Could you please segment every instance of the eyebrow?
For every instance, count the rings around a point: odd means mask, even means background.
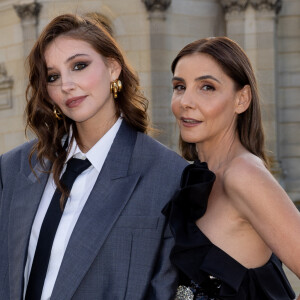
[[[80,53],[73,55],[68,58],[66,58],[68,59],[64,62],[67,63],[78,57],[83,56],[90,56],[87,54],[83,54]],[[52,67],[48,67],[47,70],[51,70],[53,69]]]
[[[183,78],[179,77],[174,77],[173,76],[172,81],[180,81],[184,82],[185,80]]]
[[[221,83],[218,79],[211,75],[206,75],[198,77],[194,80],[198,81],[207,79],[211,79],[221,84]]]
[[[198,76],[195,80],[195,81],[199,81],[207,79],[211,79],[221,84],[221,83],[218,79],[211,75],[204,75],[199,77]],[[174,77],[173,76],[172,81],[180,81],[184,82],[185,80],[183,78],[179,77]]]

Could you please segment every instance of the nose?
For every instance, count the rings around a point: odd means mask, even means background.
[[[62,70],[60,74],[60,80],[56,82],[61,85],[61,88],[62,92],[68,92],[72,90],[76,87],[76,83],[74,79],[74,74],[69,70]]]
[[[69,81],[62,81],[61,86],[61,90],[64,92],[68,92],[74,89],[75,89],[76,85],[77,84],[73,81],[67,80]]]
[[[180,100],[180,104],[183,109],[191,109],[195,108],[195,102],[193,93],[187,89],[186,89],[182,96]]]

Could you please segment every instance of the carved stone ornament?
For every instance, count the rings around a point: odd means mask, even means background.
[[[12,92],[13,81],[12,77],[7,76],[7,73],[6,68],[4,63],[0,63],[0,110],[3,109],[7,109],[11,108],[12,104],[12,99],[11,94],[12,96],[11,90]]]
[[[142,1],[145,5],[148,11],[151,12],[158,10],[158,11],[162,11],[162,12],[167,10],[171,3],[171,0],[142,0]]]
[[[241,11],[245,10],[246,7],[248,3],[248,0],[220,0],[220,2],[226,13],[237,12],[241,12]]]
[[[275,10],[275,11],[277,14],[280,10],[282,5],[282,0],[249,0],[250,3],[255,9],[259,11],[264,10]]]
[[[30,18],[37,18],[41,9],[41,4],[39,3],[34,2],[32,3],[27,4],[23,4],[15,5],[13,6],[16,12],[20,18],[22,20]]]

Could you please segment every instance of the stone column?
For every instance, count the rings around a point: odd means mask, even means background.
[[[38,18],[41,8],[41,4],[34,2],[22,4],[14,5],[14,9],[21,20],[21,23],[23,35],[23,56],[25,61],[29,54],[37,38],[38,34],[37,25],[38,27]],[[20,71],[24,73],[23,78],[26,78],[23,82],[23,89],[22,96],[20,99],[19,105],[21,106],[21,110],[24,111],[26,102],[25,99],[26,90],[28,82],[26,73],[24,68]],[[30,139],[34,138],[34,134],[30,131],[27,132],[27,137]]]
[[[283,1],[283,6],[278,19],[278,28],[277,32],[278,42],[277,46],[278,48],[278,79],[277,92],[279,111],[279,155],[282,168],[282,176],[284,187],[300,210],[300,118],[300,4],[299,0],[290,0],[288,1]]]
[[[272,163],[272,172],[279,180],[280,176],[280,170],[278,154],[278,130],[277,128],[278,114],[276,94],[276,18],[281,6],[281,0],[240,0],[236,1],[230,0],[221,0],[221,4],[225,10],[226,25],[227,31],[227,36],[238,42],[246,52],[250,59],[256,74],[262,102],[261,104],[262,108],[263,121],[266,135],[266,143],[267,149],[271,151],[270,156]]]
[[[24,57],[26,58],[28,55],[36,39],[38,34],[37,29],[38,21],[38,17],[41,9],[41,5],[40,3],[32,2],[33,3],[14,5],[14,8],[17,14],[20,18],[21,20],[21,24],[23,32],[24,46]]]
[[[151,88],[150,103],[150,107],[152,114],[151,120],[154,127],[160,131],[156,138],[165,145],[172,146],[172,135],[174,124],[174,122],[170,107],[171,96],[169,92],[171,83],[169,79],[170,68],[169,64],[168,51],[165,46],[167,44],[168,36],[166,28],[166,18],[167,20],[166,12],[171,3],[171,0],[142,0],[147,8],[150,25],[150,40],[151,80],[152,84]]]
[[[272,164],[272,171],[278,180],[281,178],[281,167],[279,162],[278,141],[278,105],[276,89],[277,58],[276,25],[277,14],[281,7],[281,0],[249,0],[250,5],[246,13],[245,31],[249,33],[245,35],[245,51],[250,54],[250,58],[252,58],[257,77],[262,103],[262,111],[266,137],[266,143],[267,149],[271,151],[270,156]]]
[[[225,13],[226,29],[226,35],[230,38],[237,42],[240,46],[244,48],[244,40],[245,34],[244,30],[245,18],[245,10],[248,3],[248,0],[220,0],[220,3],[223,8]]]

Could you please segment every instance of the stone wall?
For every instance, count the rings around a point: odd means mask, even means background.
[[[150,100],[150,112],[154,126],[162,132],[155,136],[163,143],[176,150],[177,148],[178,132],[170,108],[170,103],[172,94],[170,65],[177,52],[185,45],[194,40],[209,36],[227,35],[235,40],[245,49],[251,60],[256,72],[263,101],[262,105],[264,124],[266,131],[267,143],[273,162],[273,171],[294,201],[300,201],[300,138],[298,133],[300,128],[299,98],[300,86],[300,2],[296,0],[164,0],[157,1],[147,0],[71,0],[67,1],[57,0],[8,0],[0,2],[0,32],[3,37],[0,41],[0,154],[24,142],[24,125],[23,114],[25,102],[26,76],[24,62],[37,36],[48,22],[56,15],[67,12],[80,14],[94,12],[104,15],[111,23],[116,39],[120,43],[130,62],[139,74],[143,91]]]
[[[277,37],[277,64],[278,62],[277,85],[278,115],[278,132],[279,136],[278,143],[279,158],[281,163],[282,171],[282,183],[292,199],[300,204],[300,113],[300,1],[296,0],[284,1],[279,15]]]
[[[24,108],[24,80],[25,76],[24,65],[23,40],[22,29],[20,25],[19,18],[13,8],[12,3],[8,2],[0,3],[0,34],[2,38],[0,40],[0,64],[2,70],[0,76],[0,153],[7,151],[25,141],[24,134],[23,114]],[[10,78],[10,84],[4,84],[9,82]]]

